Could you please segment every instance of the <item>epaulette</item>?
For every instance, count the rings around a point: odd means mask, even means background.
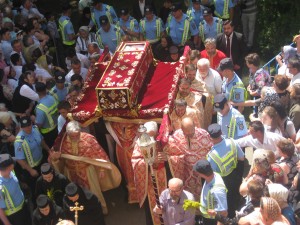
[[[21,140],[24,140],[25,138],[25,136],[23,134],[21,137]]]
[[[31,126],[36,129],[38,129],[38,126],[36,125]]]
[[[54,88],[53,93],[57,93],[57,89],[55,89]]]
[[[200,24],[204,25],[206,23],[203,21],[201,21]]]
[[[69,83],[65,83],[64,86],[65,87],[69,87]]]

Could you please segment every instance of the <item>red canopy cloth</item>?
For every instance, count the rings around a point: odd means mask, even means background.
[[[84,125],[88,125],[98,118],[102,116],[107,120],[116,121],[123,121],[127,119],[132,122],[144,120],[155,119],[161,121],[165,109],[172,109],[174,100],[175,100],[177,93],[178,80],[184,75],[184,64],[189,51],[187,46],[184,54],[178,62],[159,62],[155,64],[151,64],[147,72],[145,80],[138,94],[137,107],[131,110],[126,109],[122,110],[108,110],[102,111],[98,106],[97,95],[95,89],[98,83],[106,69],[108,64],[107,62],[103,62],[103,58],[99,60],[95,67],[95,68],[87,78],[80,100],[72,111],[72,118]]]

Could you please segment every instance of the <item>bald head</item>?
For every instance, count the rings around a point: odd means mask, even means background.
[[[193,120],[191,118],[187,117],[188,118],[184,118],[181,123],[181,128],[185,136],[189,137],[190,138],[194,136],[195,130],[195,126]]]
[[[183,186],[183,181],[181,179],[177,178],[173,178],[169,180],[168,184],[169,188],[170,186],[174,187],[178,187],[178,189],[182,188]]]

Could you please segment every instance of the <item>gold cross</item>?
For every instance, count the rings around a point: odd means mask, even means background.
[[[78,211],[80,211],[84,210],[84,206],[77,206],[80,204],[77,202],[75,202],[75,206],[74,207],[70,207],[70,211],[73,212],[71,211],[75,211],[75,217],[74,215],[75,219],[75,225],[78,225]]]

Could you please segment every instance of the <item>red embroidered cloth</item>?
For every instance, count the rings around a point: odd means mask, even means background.
[[[94,71],[91,71],[87,79],[81,99],[77,104],[75,108],[72,112],[72,117],[76,120],[83,124],[89,122],[94,119],[102,116],[107,117],[117,117],[131,119],[161,119],[163,116],[163,112],[165,108],[172,109],[175,97],[176,99],[178,82],[183,75],[185,56],[188,52],[189,47],[186,47],[184,55],[179,62],[172,63],[160,62],[155,65],[151,64],[147,72],[145,80],[138,93],[137,107],[130,109],[118,109],[97,111],[98,99],[95,89],[99,81],[106,69],[108,64],[107,62],[103,62],[103,58],[99,60]]]

